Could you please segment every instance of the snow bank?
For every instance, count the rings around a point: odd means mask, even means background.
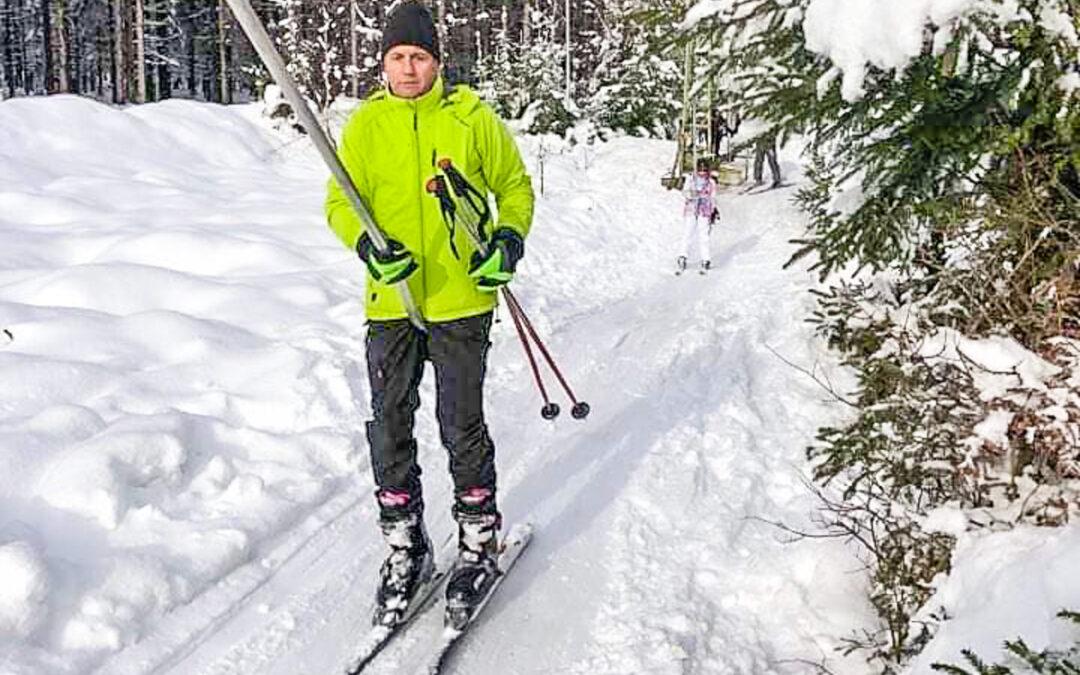
[[[921,524],[927,530],[947,533],[957,538],[950,575],[937,579],[937,590],[916,619],[935,625],[945,616],[935,636],[905,672],[915,674],[931,673],[933,662],[962,663],[961,650],[971,649],[989,663],[1004,659],[1003,642],[1021,638],[1034,650],[1071,647],[1080,641],[1080,634],[1072,624],[1056,618],[1059,611],[1080,608],[1080,585],[1075,582],[1075,571],[1080,563],[1080,528],[1073,523],[1057,528],[1024,525],[1008,531],[995,531],[991,528],[972,530],[971,522],[987,520],[984,511],[968,513],[954,505],[933,510]],[[1077,436],[1077,426],[1068,413],[1078,404],[1071,389],[1080,375],[1080,370],[1064,370],[1022,347],[1014,339],[997,336],[975,340],[949,329],[941,329],[923,342],[918,353],[930,362],[942,361],[969,368],[983,401],[1007,399],[1039,421],[1036,427],[1028,427],[1026,433],[1054,434],[1068,442]],[[965,442],[976,452],[987,442],[1001,449],[1010,447],[1009,429],[1017,415],[1012,409],[996,408],[974,427],[974,435]],[[1053,494],[1053,488],[1039,486],[1027,476],[1014,478],[1021,499],[998,507],[992,515],[1001,524],[1017,520],[1022,510]],[[1061,338],[1057,344],[1075,350],[1075,343]],[[1070,454],[1057,458],[1061,463],[1072,461]],[[1058,508],[1071,508],[1063,502]]]
[[[322,173],[316,165],[283,166],[276,162],[279,142],[253,122],[252,110],[175,101],[120,110],[72,96],[8,100],[0,103],[0,329],[4,329],[0,355],[0,577],[0,641],[15,639],[4,673],[85,672],[109,653],[137,641],[155,621],[249,561],[259,561],[276,538],[353,480],[357,409],[365,399],[353,356],[361,350],[362,317],[357,269],[321,223]]]
[[[969,364],[981,398],[986,401],[1003,396],[1012,389],[1020,387],[1037,391],[1046,391],[1044,380],[1060,372],[1060,368],[1048,362],[1025,348],[1012,338],[993,336],[983,339],[974,339],[966,337],[952,329],[944,328],[924,340],[917,351],[918,355],[930,362],[937,360],[958,364]]]
[[[1080,634],[1073,624],[1055,618],[1059,610],[1080,608],[1080,584],[1075,583],[1076,570],[1080,568],[1080,528],[1073,526],[1056,529],[1023,526],[1012,531],[984,536],[974,533],[962,534],[953,555],[953,570],[927,604],[927,612],[943,610],[949,618],[926,648],[913,662],[907,672],[916,675],[932,673],[931,664],[938,662],[962,664],[961,649],[972,649],[988,662],[1000,661],[1004,657],[1003,642],[1021,637],[1034,650],[1070,647],[1080,640]]]
[[[48,573],[38,552],[28,542],[16,541],[0,545],[0,594],[0,641],[29,638],[44,622],[47,616]]]
[[[122,111],[82,97],[64,95],[49,97],[46,103],[37,98],[17,98],[6,101],[0,108],[0,143],[9,157],[23,165],[33,162],[42,167],[51,166],[58,175],[65,175],[73,164],[81,165],[80,173],[94,167],[109,175],[125,170],[143,168],[158,170],[188,163],[190,170],[200,170],[207,164],[222,166],[244,166],[269,154],[273,147],[265,135],[228,108],[180,100],[171,100],[147,106],[134,106]]]

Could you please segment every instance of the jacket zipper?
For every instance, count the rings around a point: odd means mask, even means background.
[[[418,206],[421,250],[417,254],[420,263],[421,281],[423,296],[421,300],[421,314],[424,314],[423,307],[426,303],[427,294],[426,271],[427,265],[423,264],[423,247],[426,241],[424,229],[424,219],[423,192],[420,186],[421,170],[421,159],[420,141],[418,129],[418,110],[414,102],[413,107],[413,125],[416,174],[414,178],[415,182]]]

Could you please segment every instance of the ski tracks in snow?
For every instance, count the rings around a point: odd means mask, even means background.
[[[822,390],[778,356],[808,368],[823,360],[804,321],[810,306],[808,272],[781,269],[801,221],[785,195],[728,196],[712,241],[714,269],[709,275],[672,275],[678,197],[661,191],[647,167],[667,162],[668,144],[624,139],[601,150],[595,175],[555,164],[548,169],[552,195],[543,200],[518,294],[582,399],[590,401],[594,413],[583,423],[564,415],[553,424],[539,419],[540,402],[507,319],[494,332],[488,388],[489,423],[499,449],[500,502],[507,524],[530,519],[537,527],[535,541],[457,652],[448,673],[574,674],[803,673],[830,656],[836,638],[855,626],[862,608],[855,561],[837,541],[786,543],[783,533],[765,520],[805,528],[816,505],[804,485],[804,452],[816,429],[839,414]],[[258,572],[239,570],[105,665],[99,675],[335,674],[366,627],[382,548],[363,475],[350,495],[335,497],[284,540],[255,558],[275,561]],[[422,386],[418,423],[430,530],[437,541],[451,535],[451,489],[431,410],[431,374]],[[408,672],[442,625],[436,609],[387,649],[372,673]]]
[[[720,230],[713,237],[715,271],[704,278],[693,274],[658,286],[650,313],[670,319],[622,340],[619,350],[641,363],[635,378],[649,383],[639,395],[650,400],[650,413],[631,422],[628,453],[639,461],[611,510],[610,530],[598,547],[609,567],[604,597],[590,630],[591,645],[568,673],[752,673],[805,672],[807,665],[795,659],[821,660],[831,650],[830,623],[812,620],[824,601],[816,590],[844,586],[852,580],[823,573],[823,556],[839,554],[819,545],[785,546],[780,532],[765,519],[805,528],[814,504],[802,482],[802,451],[831,410],[806,404],[825,398],[815,385],[776,356],[770,348],[797,363],[811,365],[816,355],[802,322],[808,303],[801,275],[778,269],[790,228],[755,220],[741,231]]]
[[[540,524],[533,552],[499,599],[501,611],[463,652],[457,673],[563,673],[803,673],[826,661],[838,673],[848,666],[832,659],[837,639],[865,617],[857,563],[838,541],[793,543],[773,522],[807,529],[816,504],[805,484],[807,469],[803,453],[818,427],[840,414],[823,390],[784,359],[811,369],[826,361],[804,321],[811,307],[806,271],[780,269],[801,221],[785,197],[726,199],[726,223],[713,234],[714,271],[705,276],[636,270],[650,282],[631,296],[555,325],[553,346],[593,402],[594,413],[584,426],[564,421],[552,429],[530,419],[500,432],[501,448],[513,447],[518,455],[502,457],[504,504],[512,520],[527,515]]]

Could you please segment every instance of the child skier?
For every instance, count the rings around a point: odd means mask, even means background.
[[[700,273],[705,274],[711,267],[709,244],[709,234],[717,213],[714,200],[717,184],[710,172],[707,160],[699,158],[695,172],[688,175],[684,183],[683,192],[685,200],[684,215],[686,230],[685,241],[683,249],[684,253],[677,258],[677,274],[681,274],[685,269],[696,243],[700,257]]]

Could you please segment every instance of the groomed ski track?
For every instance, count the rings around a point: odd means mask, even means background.
[[[552,377],[550,386],[564,410],[557,423],[540,420],[540,401],[505,311],[493,335],[488,387],[488,421],[498,447],[500,501],[507,523],[529,520],[536,525],[534,542],[454,656],[448,672],[465,674],[754,673],[814,672],[809,663],[832,659],[836,637],[858,625],[850,610],[859,607],[858,564],[838,541],[792,543],[766,520],[807,528],[815,503],[804,484],[804,450],[816,428],[841,413],[823,390],[785,360],[809,369],[829,363],[804,322],[811,304],[806,268],[780,269],[801,230],[801,216],[788,202],[793,190],[747,196],[729,192],[721,197],[722,220],[712,234],[713,269],[707,276],[671,274],[682,234],[680,197],[658,187],[671,150],[667,143],[622,139],[588,152],[549,157],[533,235],[516,291],[576,390],[594,411],[586,422],[573,421]],[[253,559],[187,605],[161,618],[139,642],[115,654],[94,671],[102,675],[336,675],[367,626],[373,585],[384,550],[377,533],[364,448],[358,450],[358,474],[297,526],[254,551]],[[437,543],[451,535],[449,483],[433,417],[433,378],[428,370],[418,422],[430,530]],[[442,626],[438,605],[369,670],[374,673],[410,673]],[[307,185],[281,186],[297,219],[295,238],[311,242],[328,236],[318,217],[322,181],[313,171]],[[329,343],[360,347],[354,319],[320,324]],[[364,395],[362,352],[348,386]],[[534,139],[525,139],[529,167],[535,173]],[[341,273],[360,272],[342,253]],[[356,410],[357,440],[366,410]]]

